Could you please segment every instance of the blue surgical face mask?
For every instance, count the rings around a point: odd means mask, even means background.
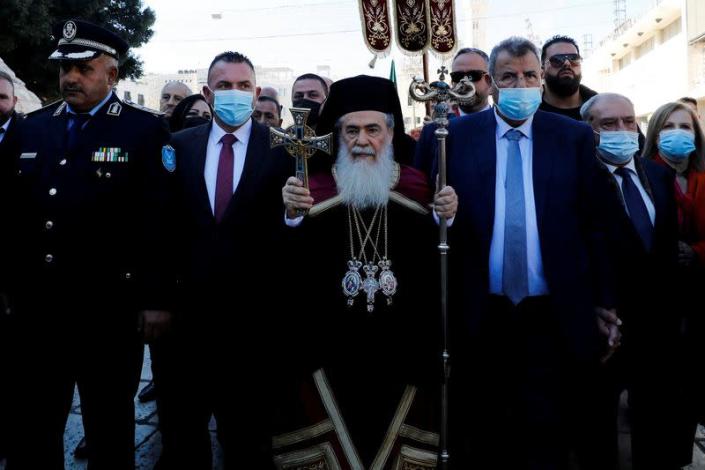
[[[666,158],[676,163],[685,160],[696,149],[694,141],[695,137],[693,133],[682,129],[669,129],[660,131],[658,146],[660,153]]]
[[[214,110],[217,116],[226,124],[233,127],[239,126],[246,122],[250,117],[254,109],[253,104],[254,95],[250,92],[233,89],[231,90],[218,90],[214,91]]]
[[[599,133],[600,137],[600,141],[597,147],[597,151],[601,158],[607,162],[616,166],[620,166],[628,163],[639,150],[638,138],[639,134],[633,131],[603,131]]]
[[[532,88],[499,88],[499,96],[497,106],[501,114],[509,119],[519,121],[525,120],[532,116],[536,111],[541,103],[542,99],[540,88],[534,87]]]

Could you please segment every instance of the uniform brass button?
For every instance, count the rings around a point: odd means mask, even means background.
[[[132,273],[129,272],[125,273],[125,279],[129,280],[130,278],[131,280],[131,274]]]
[[[55,188],[51,188],[49,191],[49,195],[52,196],[56,195],[57,193],[57,189]]]
[[[105,177],[107,178],[111,178],[111,174],[110,172],[106,172]]]
[[[67,161],[66,159],[62,159],[61,161],[60,159],[59,165],[64,166],[66,165]]]
[[[45,257],[45,261],[48,263],[52,263],[53,259],[53,255],[51,254],[47,254]]]
[[[48,231],[49,230],[53,228],[53,221],[50,220],[45,223],[45,226]]]

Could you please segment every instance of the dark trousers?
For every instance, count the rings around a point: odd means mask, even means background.
[[[231,469],[252,468],[271,468],[269,412],[272,408],[266,366],[262,354],[267,353],[266,348],[261,349],[262,338],[258,338],[261,330],[240,327],[230,324],[211,323],[207,319],[196,324],[182,318],[175,319],[173,332],[160,343],[157,354],[153,357],[155,367],[155,384],[158,388],[158,406],[163,447],[159,470],[188,468],[194,470],[209,470],[212,466],[212,444],[209,423],[213,415],[217,424],[217,438],[222,448],[225,468]]]
[[[22,388],[15,405],[23,412],[15,424],[17,440],[13,443],[8,462],[8,469],[64,469],[64,431],[71,408],[75,384],[79,384],[83,420],[89,448],[88,469],[134,469],[134,441],[135,437],[134,398],[138,385],[142,358],[135,313],[113,308],[95,309],[77,308],[71,311],[63,307],[57,300],[50,309],[40,311],[23,309],[18,312],[18,336],[24,347],[13,356],[18,367],[17,379]]]
[[[3,379],[0,385],[0,459],[8,453],[10,446],[10,439],[13,433],[11,426],[13,422],[13,414],[16,410],[11,393],[12,389],[16,387],[22,387],[22,384],[14,381],[13,365],[10,359],[16,349],[20,346],[16,341],[16,329],[13,324],[13,318],[5,313],[5,308],[2,302],[0,302],[0,375]]]
[[[557,470],[567,468],[569,458],[567,428],[571,414],[571,388],[561,350],[557,321],[552,317],[548,297],[529,297],[515,306],[505,297],[491,296],[489,310],[473,345],[464,345],[465,356],[456,359],[451,381],[451,460],[453,469]]]
[[[679,463],[677,445],[679,434],[676,418],[679,407],[677,374],[678,366],[675,353],[677,333],[673,325],[656,318],[654,323],[649,325],[648,308],[639,309],[642,318],[634,317],[624,321],[622,346],[601,368],[592,402],[587,405],[592,407],[591,418],[585,421],[585,428],[594,427],[593,436],[600,441],[602,448],[607,448],[608,464],[603,468],[612,469],[617,467],[618,457],[618,417],[620,396],[625,389],[628,393],[628,416],[630,425],[632,469],[637,470],[661,469],[666,470],[677,469],[689,462]],[[692,440],[689,451],[692,456]]]

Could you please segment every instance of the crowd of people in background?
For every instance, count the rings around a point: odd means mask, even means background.
[[[448,220],[451,247],[450,294],[452,353],[450,436],[451,469],[616,470],[619,466],[618,416],[624,408],[631,431],[630,457],[633,470],[676,470],[691,464],[697,424],[705,420],[705,379],[699,368],[705,339],[705,313],[699,302],[699,287],[705,283],[705,138],[696,99],[685,97],[660,106],[642,129],[630,97],[582,85],[580,49],[572,37],[555,35],[538,48],[526,38],[510,37],[486,52],[476,48],[460,49],[451,62],[451,85],[467,79],[475,86],[473,100],[452,107],[447,145],[448,187],[437,187],[439,164],[434,120],[405,133],[397,89],[388,79],[363,76],[333,80],[307,72],[293,82],[291,108],[308,108],[307,125],[321,135],[332,133],[332,155],[314,155],[308,189],[294,175],[294,159],[270,143],[269,128],[281,128],[286,108],[274,88],[258,86],[252,61],[237,51],[214,57],[201,94],[176,81],[163,86],[158,113],[121,100],[114,93],[119,62],[128,46],[117,34],[78,19],[56,26],[58,75],[63,100],[26,116],[16,114],[13,79],[0,71],[0,209],[7,224],[0,247],[0,373],[27,391],[21,394],[0,386],[0,451],[11,469],[63,469],[63,433],[76,384],[81,397],[85,437],[75,454],[96,469],[134,469],[134,405],[144,344],[149,344],[154,380],[139,392],[140,401],[157,400],[163,451],[156,469],[209,469],[212,463],[209,421],[215,415],[226,468],[400,468],[436,468],[438,456],[439,331],[434,237],[440,217]],[[33,410],[18,420],[17,409]]]

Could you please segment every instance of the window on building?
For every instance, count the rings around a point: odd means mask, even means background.
[[[635,48],[635,54],[637,59],[642,57],[652,50],[653,50],[654,46],[654,38],[652,37],[645,41]]]
[[[404,121],[405,126],[407,126],[411,125],[411,119],[410,117],[406,117],[405,116]]]
[[[127,101],[131,101],[131,92],[129,91],[125,91],[124,94],[123,99]]]
[[[420,117],[416,117],[416,123],[417,125],[421,123],[421,119]]]
[[[143,94],[138,94],[138,99],[137,103],[141,106],[143,106],[145,105],[145,101],[144,96]]]
[[[621,70],[630,65],[631,61],[631,54],[626,54],[626,55],[619,59],[617,63],[618,63],[618,70]]]
[[[664,43],[677,35],[681,32],[681,19],[680,17],[675,20],[663,28],[662,33],[662,41]]]

